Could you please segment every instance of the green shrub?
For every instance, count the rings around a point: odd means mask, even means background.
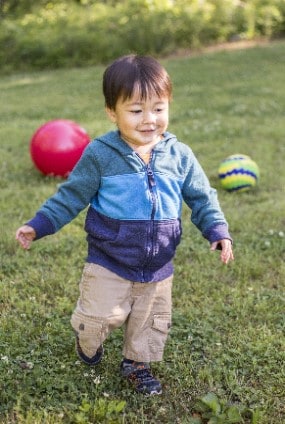
[[[15,13],[14,17],[7,14],[2,19],[0,31],[0,68],[5,71],[14,70],[37,69],[92,65],[107,62],[120,55],[131,52],[156,55],[166,55],[178,49],[189,49],[237,38],[253,38],[259,36],[272,37],[285,33],[285,6],[283,0],[252,0],[236,2],[229,0],[206,0],[202,2],[195,0],[146,0],[100,1],[76,0],[72,2],[63,1],[59,2],[40,2],[31,10],[33,4],[27,0],[25,9],[30,12],[19,14],[19,9],[11,9]]]

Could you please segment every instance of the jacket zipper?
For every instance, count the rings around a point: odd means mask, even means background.
[[[150,217],[152,221],[153,220],[155,215],[156,209],[156,196],[153,189],[156,185],[153,172],[151,167],[150,165],[152,158],[152,152],[148,164],[145,164],[145,163],[142,159],[138,153],[136,153],[137,156],[142,163],[145,169],[147,177],[149,190],[152,204],[151,215]]]
[[[149,187],[152,203],[151,220],[153,220],[155,215],[156,209],[156,196],[154,192],[154,188],[156,184],[155,182],[154,175],[152,169],[149,164],[147,164],[146,169],[148,180]]]
[[[157,201],[156,196],[154,192],[154,188],[156,185],[154,175],[152,169],[150,165],[152,158],[152,153],[148,164],[145,164],[145,163],[139,155],[137,152],[136,154],[140,160],[143,164],[145,168],[147,176],[149,189],[151,198],[152,205],[151,216],[151,220],[153,220],[155,215],[156,209],[156,205]]]
[[[137,153],[137,155],[140,160],[144,165],[148,181],[148,185],[151,198],[152,205],[151,214],[151,221],[150,226],[148,230],[149,240],[148,246],[146,246],[148,259],[147,263],[151,260],[153,253],[153,233],[154,219],[156,210],[157,202],[156,195],[154,191],[154,188],[156,185],[153,171],[150,165],[152,158],[152,153],[148,164],[145,164],[145,163]],[[143,281],[147,282],[147,278],[145,275],[145,270],[146,262],[142,270],[142,277]]]

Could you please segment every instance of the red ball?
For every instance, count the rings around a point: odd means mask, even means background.
[[[31,157],[35,165],[43,174],[48,175],[64,177],[67,177],[74,167],[80,158],[85,148],[90,141],[90,138],[85,130],[72,120],[52,120],[41,126],[33,135],[30,144],[30,151]]]

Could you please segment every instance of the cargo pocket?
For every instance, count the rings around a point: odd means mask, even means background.
[[[151,328],[149,345],[150,343],[150,349],[153,354],[158,354],[162,355],[168,334],[170,330],[171,324],[171,318],[170,314],[153,314],[153,320]]]
[[[71,317],[71,324],[78,337],[80,346],[82,350],[88,357],[92,357],[96,352],[98,348],[103,342],[107,336],[107,327],[106,322],[103,318],[87,316],[76,310]]]

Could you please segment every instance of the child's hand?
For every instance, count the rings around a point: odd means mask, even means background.
[[[31,245],[32,242],[36,236],[36,234],[35,230],[31,227],[27,225],[25,225],[21,227],[16,231],[16,239],[19,243],[24,249],[29,249]]]
[[[230,240],[228,239],[223,239],[212,243],[211,246],[210,250],[213,251],[219,248],[221,249],[221,253],[220,257],[222,262],[226,264],[231,260],[234,260],[234,257],[232,249],[232,244]]]

